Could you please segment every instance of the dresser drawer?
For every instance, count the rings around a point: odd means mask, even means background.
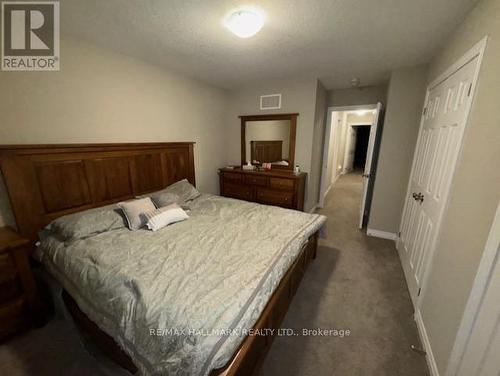
[[[260,186],[268,186],[268,178],[263,176],[251,175],[245,175],[244,178],[244,182],[247,184],[255,185]]]
[[[275,205],[289,208],[293,207],[293,192],[291,192],[280,190],[261,188],[257,188],[257,201],[264,204]]]
[[[219,169],[220,192],[221,196],[230,197],[247,201],[283,207],[298,210],[303,210],[305,183],[307,175],[304,173],[295,174],[290,171],[247,171],[236,167],[233,169],[225,168]]]
[[[13,279],[16,278],[16,268],[14,263],[9,253],[4,253],[6,254],[0,254],[0,284]]]
[[[253,200],[253,191],[252,187],[228,183],[224,182],[222,196],[229,197],[249,201]]]
[[[294,180],[290,179],[279,178],[271,177],[270,180],[270,186],[271,188],[289,190],[293,190],[294,188]]]
[[[225,182],[241,183],[242,179],[242,178],[241,174],[238,173],[224,172],[223,175],[222,175]]]

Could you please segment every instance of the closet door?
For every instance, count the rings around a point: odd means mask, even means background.
[[[476,55],[460,68],[437,85],[429,89],[423,115],[409,183],[409,187],[401,223],[398,247],[409,288],[411,297],[415,305],[421,289],[424,276],[430,261],[447,199],[458,155],[460,150],[470,104],[474,87],[474,83],[480,55]]]

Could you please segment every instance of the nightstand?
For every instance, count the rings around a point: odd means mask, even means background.
[[[37,315],[41,312],[42,304],[38,296],[36,284],[30,266],[28,256],[28,248],[29,241],[21,236],[11,228],[7,227],[0,227],[0,340],[9,336],[17,331],[30,326],[34,322],[38,321]]]

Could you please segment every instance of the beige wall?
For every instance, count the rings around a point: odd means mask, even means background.
[[[195,141],[195,159],[197,184],[200,190],[214,193],[218,192],[217,168],[226,164],[224,131],[225,127],[226,94],[222,91],[166,71],[132,58],[69,39],[63,38],[61,42],[61,72],[0,72],[0,111],[1,117],[0,144],[115,142],[178,141]],[[8,219],[5,192],[0,188],[0,225]]]
[[[359,88],[337,89],[329,90],[327,94],[327,107],[336,106],[363,105],[364,104],[375,104],[379,102],[385,104],[387,96],[387,84],[380,84],[382,85],[371,86],[367,86]]]
[[[354,124],[371,125],[374,119],[374,115],[372,111],[363,114],[359,114],[355,112],[349,112],[348,111],[346,121],[347,119],[347,124]]]
[[[500,169],[498,165],[500,158],[500,113],[498,109],[500,94],[500,2],[496,0],[486,0],[480,2],[454,34],[443,50],[431,61],[429,81],[433,79],[451,65],[485,35],[490,36],[482,64],[477,89],[467,127],[462,151],[454,178],[447,208],[438,240],[432,269],[428,281],[429,287],[424,293],[421,311],[439,371],[443,376],[447,363],[479,263],[500,197]]]
[[[423,103],[425,98],[427,69],[425,65],[415,67],[398,69],[392,73],[389,85],[386,112],[383,126],[369,218],[368,228],[393,233],[398,232],[416,142],[418,133]]]
[[[246,86],[230,92],[226,122],[226,129],[223,136],[226,142],[224,147],[227,154],[227,164],[241,164],[241,147],[240,143],[241,131],[239,115],[248,115],[272,113],[299,113],[297,121],[295,164],[299,164],[302,170],[309,173],[306,191],[306,198],[305,209],[309,211],[315,204],[313,196],[308,193],[312,190],[311,169],[311,162],[316,104],[315,99],[317,88],[317,79],[298,78],[294,80],[282,80],[261,82],[257,84]],[[259,101],[260,95],[282,93],[282,109],[261,111]]]

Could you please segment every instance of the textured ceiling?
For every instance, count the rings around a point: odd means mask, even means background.
[[[319,77],[328,89],[348,87],[350,78],[360,76],[362,85],[377,84],[386,80],[391,69],[427,62],[475,4],[475,0],[277,0],[250,3],[226,0],[128,0],[61,0],[61,28],[63,33],[169,68],[222,88],[234,88],[254,81],[294,76]],[[239,39],[222,26],[222,20],[227,13],[243,5],[255,5],[265,12],[266,20],[264,27],[256,36],[248,39]]]

